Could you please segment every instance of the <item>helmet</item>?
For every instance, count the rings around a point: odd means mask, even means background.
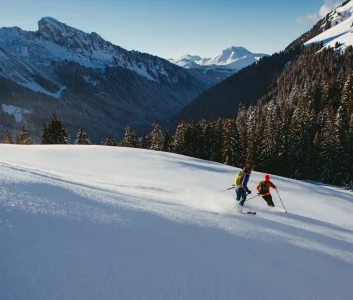
[[[253,171],[255,167],[253,164],[246,163],[244,167],[249,170]]]
[[[264,177],[265,182],[266,181],[269,181],[270,179],[270,175],[266,174]]]

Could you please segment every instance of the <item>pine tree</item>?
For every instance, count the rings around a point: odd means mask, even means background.
[[[136,148],[138,143],[137,141],[137,137],[135,133],[130,126],[126,126],[125,134],[123,140],[122,140],[120,145],[123,147],[127,147]]]
[[[346,181],[348,186],[352,188],[353,188],[353,113],[352,111],[349,127],[348,134],[349,152],[348,150],[349,158],[347,163],[348,167],[348,177]]]
[[[278,106],[269,108],[265,107],[264,109],[265,111],[262,115],[263,120],[265,118],[261,137],[259,132],[257,135],[260,149],[259,152],[259,157],[257,163],[257,169],[262,170],[268,173],[276,173],[278,164],[282,157],[282,152],[280,148],[281,138],[281,134],[280,132],[282,129],[281,115]]]
[[[182,121],[177,127],[175,135],[173,140],[173,144],[174,152],[178,154],[185,154],[186,140],[186,136],[187,124]]]
[[[11,135],[9,131],[7,130],[4,135],[3,138],[2,143],[5,144],[12,144],[14,143]]]
[[[290,137],[290,150],[289,155],[291,170],[291,176],[298,179],[304,179],[310,167],[309,161],[310,159],[310,154],[312,144],[316,131],[315,123],[316,121],[313,109],[313,92],[310,86],[308,84],[295,109],[291,120]]]
[[[324,126],[322,130],[322,140],[320,150],[320,160],[322,161],[322,165],[321,170],[322,170],[321,179],[323,182],[328,183],[341,184],[340,180],[340,176],[337,177],[338,172],[337,168],[338,166],[339,156],[341,152],[340,145],[339,135],[335,129],[335,117],[332,108],[325,110],[325,121]]]
[[[152,150],[161,151],[163,147],[163,133],[158,120],[155,120],[152,125],[153,127],[153,129],[151,133],[151,143],[150,150]]]
[[[248,117],[246,123],[246,137],[252,137],[247,139],[246,158],[246,162],[252,165],[257,165],[260,161],[261,149],[264,130],[264,119],[262,116],[262,111],[260,107],[256,106],[257,107],[250,107],[248,111]]]
[[[247,136],[247,128],[246,124],[247,120],[247,113],[246,109],[244,105],[241,105],[239,108],[236,120],[238,135],[239,133],[239,148],[241,149],[241,153],[242,159],[241,157],[241,162],[244,162],[246,158],[247,150],[247,142],[250,137]]]
[[[75,140],[75,144],[80,145],[91,145],[91,143],[86,132],[85,131],[83,127],[79,127],[79,128],[76,141]]]
[[[19,134],[16,134],[15,140],[15,144],[20,144],[20,139]]]
[[[341,101],[341,105],[344,105],[346,110],[347,110],[347,116],[350,116],[353,112],[353,89],[352,74],[350,73],[347,78],[344,84],[342,91]],[[349,121],[348,119],[348,121],[347,124]]]
[[[70,140],[67,132],[66,131],[65,127],[57,116],[54,114],[50,122],[49,123],[47,131],[48,133],[49,144],[70,144]]]
[[[170,133],[169,129],[166,129],[164,133],[163,140],[163,144],[162,151],[167,152],[172,152],[172,145],[173,139]]]
[[[213,124],[211,134],[212,134],[212,138],[210,146],[210,160],[213,161],[217,162],[221,162],[222,156],[222,139],[223,121],[220,117],[215,124],[214,122]]]
[[[24,144],[26,145],[33,144],[33,142],[31,138],[30,134],[25,128],[25,126],[22,126],[22,128],[18,136],[18,144]]]
[[[41,144],[50,144],[49,138],[48,129],[44,121],[43,124],[41,136]]]
[[[144,149],[150,149],[151,145],[151,138],[150,134],[147,134],[143,133],[141,138],[139,140],[138,147]]]
[[[239,138],[237,130],[236,121],[233,119],[226,119],[224,121],[222,133],[222,163],[233,166],[239,166],[243,158],[239,155],[240,150],[239,147]]]
[[[209,122],[205,125],[204,129],[204,133],[203,150],[204,159],[209,160],[211,160],[213,146],[214,130],[215,123],[213,122]]]
[[[310,168],[311,166],[310,172],[307,177],[309,179],[314,181],[318,181],[321,179],[320,175],[320,169],[322,165],[322,162],[320,158],[321,140],[321,136],[320,138],[319,132],[316,132],[313,142],[312,149],[310,156],[311,160],[310,161]]]
[[[113,142],[110,136],[108,136],[105,141],[102,141],[101,145],[108,146],[113,146]]]

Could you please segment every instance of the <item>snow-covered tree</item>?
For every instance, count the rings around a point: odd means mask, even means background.
[[[139,138],[138,147],[144,149],[150,149],[151,145],[151,136],[152,135],[143,133],[141,138]]]
[[[18,136],[18,144],[27,144],[25,145],[33,144],[33,142],[29,132],[25,129],[25,126],[22,126],[22,128]]]
[[[58,117],[54,114],[51,120],[48,125],[47,132],[48,132],[48,136],[49,144],[70,144],[70,140],[67,132],[64,125],[63,124]]]
[[[117,146],[118,144],[116,140],[111,138],[109,135],[104,142],[103,140],[101,143],[101,145],[108,146]]]
[[[123,139],[121,142],[120,146],[125,147],[127,147],[136,148],[138,143],[137,141],[137,137],[135,133],[130,126],[126,126],[125,134]]]
[[[7,144],[12,144],[14,143],[11,135],[9,131],[7,130],[4,135],[3,138],[2,143]]]
[[[173,144],[174,152],[179,154],[183,154],[185,153],[186,143],[186,136],[187,124],[182,121],[177,127],[176,132],[174,136]]]
[[[41,144],[50,144],[49,138],[48,129],[44,121],[43,124],[41,135]]]
[[[239,137],[237,129],[236,122],[234,119],[226,119],[223,124],[222,137],[222,163],[233,166],[239,166],[239,165],[243,159],[241,155],[239,155],[240,151],[239,146]]]
[[[86,132],[83,127],[79,127],[79,128],[77,136],[75,143],[79,145],[91,145],[91,143]]]
[[[322,163],[322,168],[321,180],[324,182],[330,182],[336,184],[340,184],[340,177],[342,176],[337,176],[339,156],[341,152],[341,144],[336,130],[335,129],[335,119],[334,112],[330,109],[326,109],[325,113],[325,121],[324,126],[322,130],[322,141],[320,147],[320,159]]]
[[[158,120],[155,120],[153,123],[153,128],[151,134],[151,143],[150,150],[152,150],[161,151],[163,147],[163,133]]]
[[[162,151],[167,152],[171,152],[172,148],[173,139],[170,133],[169,129],[166,129],[164,133],[163,140],[163,144]]]

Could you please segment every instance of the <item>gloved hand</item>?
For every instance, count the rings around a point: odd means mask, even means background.
[[[249,189],[248,194],[248,195],[252,193],[251,192]]]

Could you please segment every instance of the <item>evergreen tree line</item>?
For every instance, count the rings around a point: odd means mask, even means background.
[[[23,125],[21,131],[17,134],[16,135],[14,140],[9,131],[6,131],[3,137],[2,143],[7,144],[24,144],[26,145],[33,144],[33,142],[29,132],[26,129]]]
[[[236,118],[231,118],[206,121],[181,122],[177,125],[174,137],[168,130],[163,131],[157,120],[152,124],[152,131],[138,136],[131,127],[127,125],[124,138],[120,142],[108,136],[100,145],[140,148],[176,153],[235,166],[241,166],[245,161],[256,166],[256,170],[298,179],[305,179],[346,186],[353,186],[353,49],[349,46],[342,55],[335,53],[334,49],[325,49],[319,52],[321,45],[314,45],[290,62],[284,71],[277,77],[266,95],[261,98],[258,106],[240,106]],[[64,126],[54,114],[48,125],[43,124],[41,144],[69,144],[70,140]],[[28,144],[32,143],[29,133],[23,127],[21,133],[16,136],[15,141],[20,144]],[[90,141],[84,129],[80,127],[75,143],[89,145]],[[13,143],[12,136],[7,132],[3,138],[3,143]]]
[[[309,84],[302,95],[298,98],[295,106],[284,103],[246,107],[240,106],[237,117],[233,119],[219,119],[215,121],[194,121],[190,123],[180,122],[173,137],[168,129],[163,132],[157,119],[152,125],[152,131],[139,137],[130,126],[126,127],[124,138],[119,143],[109,136],[100,144],[106,146],[116,146],[147,149],[158,151],[170,152],[222,163],[233,166],[240,166],[245,162],[255,165],[256,170],[298,179],[305,179],[340,185],[353,187],[353,106],[352,75],[348,75],[340,91],[340,102],[328,101],[325,106],[315,105],[315,96],[318,92]],[[41,144],[69,144],[70,140],[64,126],[57,116],[54,114],[48,125],[43,124]],[[20,144],[32,144],[32,140],[27,130],[23,127],[20,133],[16,136],[15,143]],[[92,144],[82,126],[78,131],[75,144],[88,145]],[[14,143],[10,134],[6,132],[3,139],[3,143]],[[326,98],[327,89],[323,85],[320,91],[321,97]]]
[[[58,117],[54,113],[52,118],[47,126],[44,121],[41,136],[41,144],[70,144],[70,139],[64,125]],[[2,139],[2,143],[7,144],[24,144],[28,145],[33,143],[30,133],[25,128],[25,126],[23,126],[19,134],[16,135],[15,139],[14,141],[9,131],[6,131]],[[91,143],[85,130],[81,126],[78,131],[77,137],[75,143],[81,145],[90,145]]]
[[[302,91],[298,92],[285,102],[256,106],[251,106],[247,109],[241,106],[235,119],[221,119],[217,121],[184,123],[178,125],[173,145],[174,152],[231,165],[238,166],[244,161],[255,165],[257,170],[296,179],[320,181],[333,184],[353,187],[353,107],[352,74],[348,73],[346,77],[340,76],[329,82],[323,81],[319,84],[308,81]]]

